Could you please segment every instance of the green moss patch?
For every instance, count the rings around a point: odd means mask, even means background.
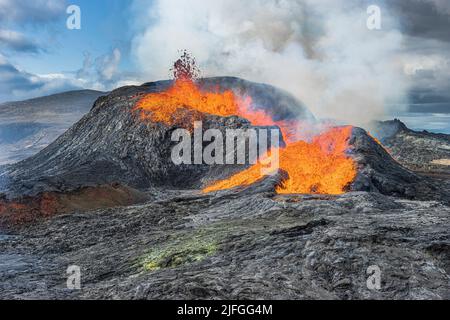
[[[188,264],[199,262],[212,255],[217,251],[217,242],[212,235],[206,235],[197,233],[197,234],[191,237],[182,237],[181,239],[169,241],[168,243],[160,247],[156,248],[144,257],[143,265],[145,270],[150,271],[154,271],[167,268],[174,268]]]
[[[147,253],[142,256],[138,259],[138,265],[146,271],[153,271],[170,268],[175,268],[202,261],[208,257],[212,256],[218,252],[220,245],[225,243],[234,236],[246,235],[253,234],[252,238],[255,239],[260,235],[265,236],[269,235],[271,231],[287,228],[292,228],[299,225],[302,226],[310,220],[302,221],[297,217],[286,217],[275,222],[270,218],[262,218],[254,220],[229,220],[204,226],[199,229],[173,233],[170,237],[163,242],[157,244]]]

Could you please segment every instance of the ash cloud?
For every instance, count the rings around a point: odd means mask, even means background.
[[[168,78],[168,68],[178,55],[180,49],[187,49],[196,57],[204,76],[223,75],[239,76],[250,80],[268,83],[288,90],[308,106],[315,115],[321,118],[333,118],[343,122],[360,125],[381,117],[389,110],[390,102],[404,100],[409,86],[398,54],[402,47],[402,34],[398,31],[396,18],[390,16],[390,10],[382,10],[383,30],[371,31],[366,27],[368,2],[363,1],[309,0],[285,1],[253,0],[247,1],[231,0],[203,1],[159,0],[144,10],[142,1],[135,1],[141,8],[141,21],[150,21],[145,30],[133,40],[134,52],[143,70],[152,80]]]

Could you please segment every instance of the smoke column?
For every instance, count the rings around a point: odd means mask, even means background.
[[[400,102],[405,98],[408,87],[399,59],[402,43],[402,35],[396,28],[396,18],[390,16],[390,12],[382,7],[382,30],[369,30],[366,24],[368,16],[367,9],[369,2],[352,0],[213,0],[157,0],[150,5],[141,0],[136,0],[134,4],[143,31],[133,40],[133,51],[142,70],[149,79],[154,80],[169,78],[168,68],[179,55],[181,49],[187,49],[195,56],[204,76],[238,76],[252,81],[268,83],[289,91],[304,103],[319,118],[331,118],[355,125],[363,125],[390,112],[388,105],[392,102]]]

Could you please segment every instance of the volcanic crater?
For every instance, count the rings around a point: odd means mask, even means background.
[[[280,172],[287,171],[277,179],[272,189],[284,194],[294,193],[339,194],[348,191],[370,191],[413,199],[431,198],[440,200],[442,193],[432,183],[408,170],[392,159],[385,149],[360,128],[344,127],[328,128],[314,137],[310,143],[301,140],[295,130],[305,124],[312,127],[316,121],[308,109],[289,94],[268,85],[252,83],[238,78],[210,78],[194,81],[189,80],[177,81],[165,81],[145,84],[138,87],[124,87],[98,99],[90,112],[58,139],[36,155],[16,164],[2,167],[0,174],[0,191],[2,195],[0,210],[2,218],[9,217],[19,221],[41,215],[45,216],[73,211],[77,206],[62,198],[72,197],[74,201],[90,203],[84,209],[93,209],[108,206],[137,204],[147,199],[145,193],[148,189],[161,187],[191,190],[217,191],[237,187],[242,189],[265,179],[258,165],[175,165],[171,159],[171,150],[175,143],[171,139],[171,133],[181,126],[191,129],[195,120],[203,120],[203,131],[211,128],[218,129],[277,128],[283,140],[287,141],[287,146],[281,148],[280,163]],[[142,107],[150,99],[156,98],[153,113]],[[191,108],[198,102],[206,106]],[[99,201],[86,201],[90,197]],[[291,179],[290,175],[297,175],[296,179]],[[236,97],[246,97],[241,101]],[[295,185],[290,188],[285,185]]]
[[[448,297],[449,262],[448,205],[450,201],[448,184],[408,169],[393,158],[385,148],[362,128],[329,126],[303,141],[302,125],[318,126],[318,122],[307,108],[288,93],[271,86],[231,77],[191,79],[178,75],[178,79],[120,88],[97,100],[88,114],[41,152],[19,163],[0,167],[0,222],[8,236],[0,241],[3,263],[13,270],[11,277],[0,285],[1,297],[111,298],[361,298],[366,297],[415,298]],[[203,129],[277,129],[281,132],[280,169],[271,176],[261,176],[258,165],[175,165],[171,160],[172,132],[181,126],[191,131],[195,120],[202,120]],[[363,286],[364,270],[372,253],[373,261],[390,270],[385,291],[371,293]],[[65,265],[83,265],[86,273],[86,288],[77,293],[65,291],[61,285]],[[414,284],[407,281],[415,271],[420,275]],[[16,282],[29,283],[24,290],[18,290]],[[411,255],[414,265],[402,266]],[[40,256],[40,271],[36,269],[36,256]],[[431,266],[427,270],[417,271],[424,264]],[[395,276],[401,270],[404,282]],[[25,265],[28,273],[22,272],[19,265]],[[44,281],[45,289],[38,286],[38,281]],[[6,272],[0,262],[0,275]],[[60,272],[49,272],[56,267]]]

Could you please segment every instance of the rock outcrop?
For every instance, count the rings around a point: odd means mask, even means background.
[[[436,177],[442,177],[448,179],[450,176],[450,135],[444,134],[438,134],[425,131],[419,132],[408,129],[405,124],[398,120],[379,122],[375,124],[376,129],[374,133],[378,136],[392,156],[400,163],[411,170]]]

